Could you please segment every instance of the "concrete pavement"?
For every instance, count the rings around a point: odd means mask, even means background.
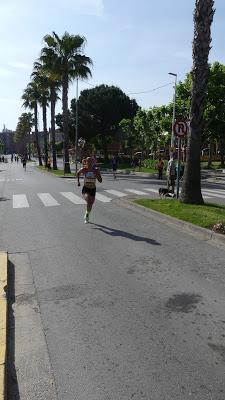
[[[115,400],[163,400],[210,399],[223,400],[225,395],[224,336],[224,286],[225,282],[224,265],[225,249],[212,246],[206,241],[200,240],[163,223],[157,221],[143,213],[130,210],[123,199],[105,191],[115,190],[127,193],[125,189],[144,191],[144,187],[157,188],[157,183],[142,178],[122,179],[115,182],[109,177],[105,177],[99,193],[114,199],[109,202],[96,201],[89,226],[82,223],[84,205],[72,203],[67,199],[58,195],[62,192],[72,192],[79,197],[81,193],[74,183],[36,172],[30,165],[26,174],[15,166],[10,166],[4,176],[8,179],[0,182],[0,196],[6,200],[0,202],[1,219],[4,229],[1,233],[1,245],[9,252],[10,268],[10,328],[9,391],[12,399]],[[45,206],[37,193],[50,193],[58,202],[59,206]],[[30,207],[13,208],[13,196],[25,194]]]

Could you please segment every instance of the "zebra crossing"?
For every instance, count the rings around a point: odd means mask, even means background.
[[[126,188],[122,189],[123,191],[118,190],[114,189],[106,189],[96,193],[96,201],[103,203],[109,203],[113,200],[117,198],[123,198],[130,195],[141,196],[149,196],[152,198],[158,198],[158,188],[146,187],[141,190]],[[39,193],[35,194],[35,195],[42,206],[47,207],[53,207],[60,206],[66,203],[67,204],[81,205],[86,204],[82,196],[83,195],[78,195],[73,192],[60,192],[55,195],[48,193]],[[12,199],[12,205],[13,209],[28,208],[32,206],[33,196],[31,200],[26,194],[13,194]],[[202,189],[203,199],[211,199],[213,202],[216,198],[225,200],[225,190],[219,189]]]
[[[19,181],[23,181],[23,178],[0,178],[0,182],[12,182]]]

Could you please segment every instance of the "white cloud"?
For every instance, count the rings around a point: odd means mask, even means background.
[[[30,64],[23,63],[19,62],[10,62],[7,64],[11,67],[18,69],[30,69],[28,70],[32,69],[32,65]]]
[[[0,68],[0,77],[6,77],[10,76],[15,75],[14,71],[13,71],[9,69],[4,68]]]

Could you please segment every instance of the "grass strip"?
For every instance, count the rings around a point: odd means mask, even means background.
[[[134,202],[143,206],[162,213],[176,218],[185,221],[189,222],[202,227],[210,229],[216,224],[220,223],[225,224],[225,206],[217,204],[207,203],[203,205],[194,205],[181,203],[180,201],[173,199],[161,199],[157,200],[143,199],[139,199],[134,201]]]
[[[47,172],[57,176],[64,176],[64,172],[62,169],[52,170],[54,169],[52,169],[48,171],[45,167],[46,166],[37,166],[36,168],[43,172]],[[75,176],[75,173],[73,172],[69,173],[66,173],[65,175],[69,177],[70,176]]]

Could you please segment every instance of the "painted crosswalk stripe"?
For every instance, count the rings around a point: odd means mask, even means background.
[[[63,196],[72,202],[72,203],[77,204],[85,204],[85,201],[80,197],[76,195],[72,192],[60,192],[62,196]]]
[[[220,194],[213,193],[203,190],[205,191],[202,191],[204,197],[204,194],[210,196],[219,198],[224,199],[225,197],[225,193],[224,195]]]
[[[127,194],[116,190],[110,189],[104,191],[110,194],[114,195],[118,197],[122,197],[127,196]]]
[[[159,193],[157,189],[148,188],[144,188],[144,190],[155,193],[159,194],[157,193]]]
[[[96,193],[96,198],[97,200],[105,203],[110,202],[111,202],[112,199],[103,195],[99,193]]]
[[[13,195],[13,208],[28,208],[29,206],[29,204],[27,198],[25,194],[22,194],[18,195]]]
[[[212,197],[210,196],[204,195],[204,193],[202,194],[204,199],[212,199]]]
[[[141,195],[146,195],[148,194],[142,191],[131,189],[126,189],[124,190],[134,194]]]
[[[48,207],[53,206],[57,206],[60,204],[48,193],[38,193],[37,195],[40,199],[44,205],[44,206]]]
[[[225,196],[225,190],[219,189],[210,189],[206,188],[201,190],[206,191],[210,193],[216,194],[216,193],[220,194],[224,194]]]

